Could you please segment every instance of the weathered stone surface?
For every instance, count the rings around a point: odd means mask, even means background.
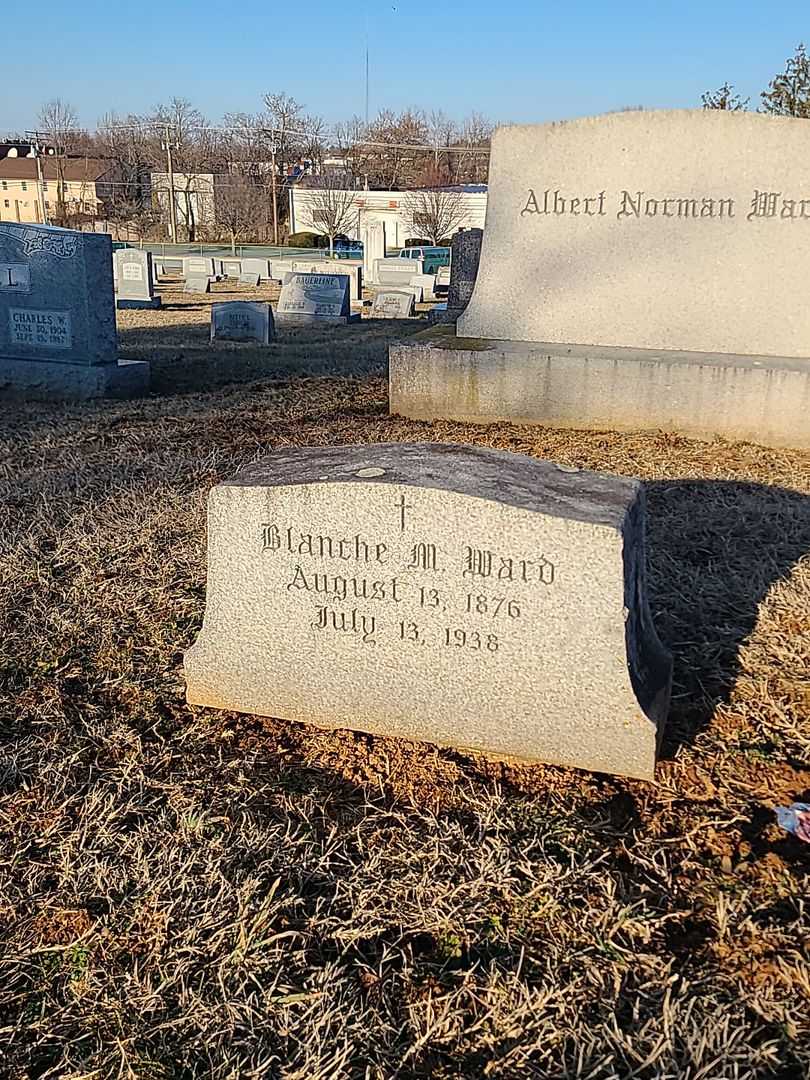
[[[422,289],[424,300],[431,300],[435,298],[435,275],[419,273],[414,274],[407,278],[408,284]]]
[[[363,271],[361,262],[345,260],[319,260],[291,260],[290,271],[296,273],[306,273],[322,275],[330,275],[335,274],[348,276],[350,285],[350,301],[358,301],[362,299],[363,291]]]
[[[255,274],[262,280],[271,280],[273,277],[273,270],[270,261],[265,258],[243,257],[241,260],[241,266],[242,274]]]
[[[125,399],[148,396],[150,388],[150,362],[144,361],[118,360],[112,363],[91,365],[67,364],[51,361],[24,361],[12,360],[0,360],[0,400],[61,402],[90,400],[100,398]]]
[[[656,748],[668,708],[672,661],[656,637],[647,605],[644,582],[644,505],[641,485],[633,480],[570,470],[520,455],[449,444],[384,445],[279,450],[211,491],[209,499],[207,605],[201,634],[185,658],[189,702],[336,727],[351,728],[643,778],[653,777]]]
[[[399,284],[408,284],[415,275],[423,276],[422,271],[424,263],[422,259],[412,259],[393,257],[376,260],[375,265],[375,283],[380,286],[390,286],[395,287]]]
[[[337,274],[321,274],[291,273],[284,279],[276,311],[276,318],[279,323],[298,324],[320,323],[326,320],[343,324],[353,319],[350,308],[350,286],[348,276]]]
[[[380,289],[375,295],[370,313],[373,318],[403,319],[412,317],[415,309],[415,295],[410,291],[387,289]]]
[[[78,232],[54,227],[3,222],[0,226],[0,366],[4,358],[65,364],[116,364],[117,344],[112,267],[112,250],[109,236]]]
[[[212,304],[211,318],[210,341],[220,340],[269,344],[274,336],[274,324],[272,310],[269,303],[237,301]]]
[[[231,278],[239,278],[242,272],[242,263],[241,259],[235,258],[224,258],[222,261],[222,273],[224,277]]]
[[[138,249],[124,248],[113,252],[113,262],[117,286],[117,305],[118,309],[139,308],[160,308],[162,299],[155,295],[153,284],[153,260],[150,252]]]
[[[211,278],[215,276],[214,258],[198,256],[196,257],[183,257],[183,275],[185,279],[205,275]]]
[[[810,259],[810,200],[806,164],[810,157],[810,125],[801,119],[716,110],[627,112],[546,125],[503,127],[493,137],[486,228],[478,278],[471,302],[457,325],[462,337],[785,357],[810,357],[810,307],[805,298]]]
[[[198,275],[192,274],[186,277],[183,290],[184,293],[210,293],[210,279],[208,275]]]
[[[665,430],[709,440],[719,437],[778,447],[810,447],[810,363],[802,359],[716,355],[686,352],[464,339],[456,336],[452,327],[435,327],[389,349],[389,394],[391,414],[422,420],[442,418],[475,423],[509,422],[595,430]]]
[[[450,276],[447,304],[449,310],[461,313],[468,305],[473,292],[478,273],[483,235],[483,229],[471,228],[455,234],[451,241],[451,253]]]
[[[243,272],[239,275],[238,284],[241,285],[246,285],[251,287],[258,288],[260,284],[260,275],[255,273],[247,272]]]
[[[386,228],[385,223],[382,219],[364,217],[361,227],[361,241],[363,245],[363,269],[364,279],[367,285],[376,284],[376,279],[375,269],[377,260],[385,258],[386,250]]]

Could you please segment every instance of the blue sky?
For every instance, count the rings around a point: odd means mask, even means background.
[[[633,106],[668,108],[699,106],[701,92],[729,80],[755,102],[799,41],[810,39],[810,3],[712,0],[580,0],[397,0],[396,4],[371,0],[304,0],[276,5],[266,0],[141,0],[137,3],[84,0],[79,8],[62,0],[41,0],[24,9],[23,0],[9,0],[23,21],[15,47],[4,49],[0,115],[0,131],[34,126],[38,104],[58,95],[76,106],[83,124],[91,127],[105,110],[141,112],[173,96],[188,98],[213,120],[228,111],[258,111],[265,91],[285,90],[329,122],[363,113],[366,21],[368,25],[371,113],[382,107],[439,107],[457,119],[474,109],[500,121],[539,122]],[[31,38],[27,25],[34,12],[43,32]]]

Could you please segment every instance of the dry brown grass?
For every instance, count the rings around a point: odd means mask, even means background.
[[[5,412],[0,419],[0,719],[0,1071],[4,1077],[283,1078],[287,1080],[484,1077],[797,1080],[810,1074],[810,930],[807,919],[809,850],[774,826],[774,805],[810,795],[810,497],[810,455],[674,437],[413,423],[387,416],[386,385],[378,376],[313,377],[306,365],[329,367],[331,343],[303,338],[287,377],[194,396]],[[181,658],[200,626],[204,602],[205,498],[211,485],[271,448],[283,445],[427,439],[474,442],[644,478],[648,482],[652,602],[660,633],[677,657],[671,729],[656,784],[617,780],[550,767],[508,765],[421,745],[190,708],[184,703]],[[373,369],[384,347],[355,331],[337,338],[339,372],[355,348],[359,373]]]

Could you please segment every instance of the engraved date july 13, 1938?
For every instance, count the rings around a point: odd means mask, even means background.
[[[508,641],[508,630],[518,631],[524,620],[535,612],[538,596],[556,581],[555,564],[541,552],[528,559],[486,547],[467,544],[450,547],[415,537],[381,542],[359,531],[346,535],[301,531],[288,523],[264,522],[261,526],[261,552],[281,557],[279,585],[288,596],[309,597],[311,603],[302,610],[310,632],[319,635],[340,635],[366,645],[377,645],[384,640],[401,647],[429,646],[442,650],[463,650],[484,656],[497,654]],[[402,496],[394,506],[394,526],[401,535],[410,529],[408,513],[416,508]]]

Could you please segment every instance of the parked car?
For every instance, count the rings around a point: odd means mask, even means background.
[[[363,258],[363,246],[362,242],[350,239],[344,235],[339,235],[334,238],[334,243],[333,248],[335,257],[340,258]]]
[[[450,266],[451,249],[447,247],[429,246],[414,246],[401,249],[398,257],[417,260],[423,260],[423,273],[435,275],[440,266]]]

